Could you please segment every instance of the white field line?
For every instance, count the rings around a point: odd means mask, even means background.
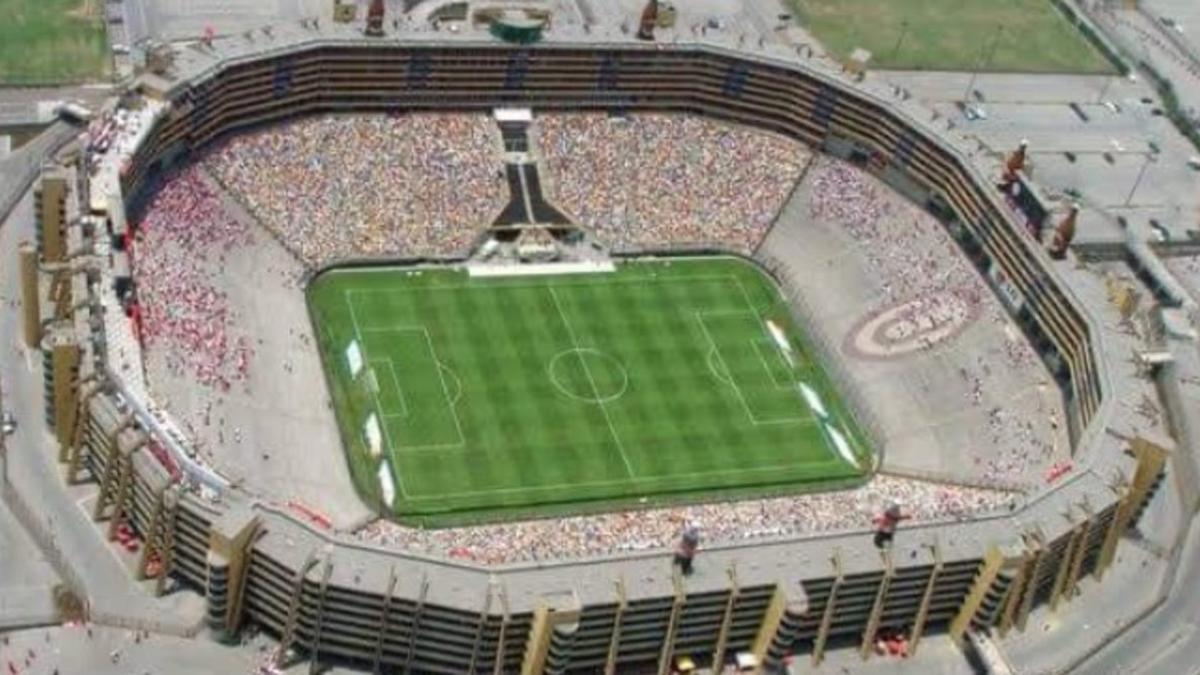
[[[581,357],[580,361],[588,379],[598,406],[601,410],[630,478],[634,478],[636,474],[625,452],[623,444],[617,432],[600,394],[596,383],[586,360]],[[556,293],[553,287],[547,287],[551,296],[554,305],[567,331],[576,352],[580,352],[581,348],[573,329],[562,308]]]
[[[444,285],[415,287],[409,286],[398,286],[394,288],[360,289],[347,289],[343,292],[354,295],[402,294],[433,291],[456,290],[530,289],[548,288],[552,285],[558,287],[609,285],[644,284],[649,281],[658,284],[705,281],[726,281],[740,285],[740,280],[732,274],[704,275],[687,276],[623,278],[599,277],[572,277],[568,279],[543,280],[539,282],[519,283],[505,281],[501,284],[477,283],[449,284]],[[757,317],[757,313],[752,307],[747,293],[743,286],[742,291],[748,305]]]
[[[458,441],[454,443],[426,444],[413,445],[409,444],[401,444],[395,447],[399,452],[407,453],[436,450],[458,449],[465,448],[467,444],[460,420],[453,402],[450,396],[444,373],[445,366],[438,360],[431,336],[426,326],[420,324],[412,325],[368,328],[363,331],[376,333],[385,332],[420,332],[425,338],[430,359],[438,373],[446,405],[454,420]],[[386,419],[404,418],[408,415],[388,414],[380,416]]]
[[[844,464],[838,457],[831,461],[817,462],[805,462],[740,468],[718,469],[710,471],[673,473],[663,476],[635,477],[604,481],[575,482],[518,487],[512,487],[453,492],[441,492],[436,495],[416,497],[410,501],[419,501],[444,498],[499,493],[527,492],[585,487],[596,487],[626,485],[631,482],[640,483],[699,478],[715,475],[744,474],[765,471],[779,471],[796,468],[801,465],[818,467],[824,465],[841,468]],[[803,421],[815,425],[815,420],[810,419]]]
[[[705,312],[697,311],[694,314],[713,351],[716,355],[726,373],[733,388],[746,413],[751,424],[757,426],[800,423],[811,420],[811,416],[801,416],[760,420],[755,416],[734,376],[733,372],[729,367],[722,354],[718,345],[708,329],[704,321]],[[743,314],[741,311],[735,314]]]
[[[631,478],[616,480],[583,482],[465,491],[409,498],[401,481],[401,491],[409,501],[422,501],[452,497],[563,489],[575,487],[598,487],[679,478],[701,478],[712,475],[741,474],[794,468],[796,464],[786,464],[696,472],[674,473],[669,476],[639,477],[634,474],[606,410],[605,416]],[[539,283],[505,283],[501,286],[487,286],[480,284],[461,284],[432,286],[420,288],[346,289],[345,296],[422,292],[434,290],[475,290],[487,288],[547,289],[551,291],[557,309],[570,333],[572,328],[566,320],[557,298],[549,284],[544,280]],[[714,316],[751,314],[761,318],[741,280],[733,274],[711,275],[652,277],[652,281],[659,283],[710,281],[723,280],[737,285],[748,309],[705,312]],[[645,284],[647,278],[615,279],[610,277],[580,278],[568,280],[556,279],[553,286],[587,286],[619,284]],[[818,424],[814,416],[765,421],[759,421],[754,418],[735,383],[735,388],[752,423],[756,425],[786,423],[808,426]],[[356,333],[361,341],[362,332],[383,332],[395,330],[423,330],[429,338],[426,326],[398,325],[361,328],[354,317],[353,305],[348,300]],[[404,446],[403,452],[419,452],[425,450],[461,449],[464,444],[446,445]],[[717,357],[728,373],[728,367],[724,362],[719,349],[700,318],[701,327]],[[394,456],[397,449],[388,437],[389,448]],[[378,274],[381,270],[356,270]],[[592,383],[594,392],[598,392],[593,378]]]
[[[426,340],[431,358],[437,370],[445,401],[453,417],[460,440],[460,444],[466,445],[465,435],[462,430],[462,425],[451,397],[446,383],[443,364],[438,358],[430,333],[426,327],[422,325],[421,330]]]
[[[719,347],[708,330],[704,322],[703,313],[695,310],[694,315],[713,352],[716,356],[727,376],[730,384],[733,388],[752,425],[756,423],[755,417],[733,375],[733,371],[729,367],[720,351]]]
[[[762,354],[761,341],[753,338],[748,338],[754,351],[772,383],[775,388],[781,390],[786,389],[790,389],[794,386],[794,382],[788,382],[780,383],[767,362],[767,358]]]
[[[377,396],[371,391],[371,396],[377,415],[381,421],[381,425],[388,448],[392,463],[392,469],[402,496],[407,500],[409,496],[404,483],[403,476],[397,455],[395,446],[392,442],[387,422]],[[364,353],[364,361],[369,362],[369,356],[366,352],[367,348],[360,329],[353,303],[348,292],[344,292],[344,298],[349,310],[357,339]]]
[[[388,415],[388,417],[407,417],[408,413],[405,396],[392,360],[390,357],[376,359],[376,362],[386,363],[389,372],[400,401],[401,413],[394,415]]]

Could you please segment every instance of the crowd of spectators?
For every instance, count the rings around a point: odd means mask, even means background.
[[[433,530],[412,528],[381,520],[370,524],[358,532],[362,541],[417,552],[461,558],[489,564],[558,559],[643,550],[667,550],[676,544],[680,531],[688,525],[698,527],[706,544],[751,540],[782,535],[871,528],[872,518],[891,503],[903,504],[904,512],[916,521],[950,520],[1011,507],[1014,493],[948,485],[879,475],[863,486],[855,489],[804,495],[612,513]]]
[[[330,116],[308,118],[230,138],[197,165],[168,177],[136,223],[132,260],[137,283],[142,339],[150,355],[159,352],[171,370],[221,392],[244,380],[252,349],[246,336],[236,335],[236,317],[212,278],[228,251],[254,238],[245,222],[228,214],[217,181],[305,264],[315,266],[337,258],[367,255],[437,255],[465,248],[508,200],[495,124],[482,115]],[[748,252],[758,247],[812,156],[806,148],[781,137],[692,117],[647,114],[615,119],[601,115],[539,116],[536,132],[547,192],[560,206],[616,249],[708,243]],[[1011,506],[1013,493],[877,475],[863,487],[834,492],[434,530],[417,529],[377,520],[357,533],[374,544],[495,564],[672,547],[684,525],[700,527],[706,544],[828,530],[866,529],[882,507],[898,502],[917,522],[964,517]],[[931,304],[951,295],[1001,332],[1012,329],[1006,313],[939,223],[849,164],[820,158],[811,170],[810,216],[844,227],[879,285],[882,306],[925,297]],[[1052,397],[1026,395],[1001,408],[984,396],[998,370],[1039,372],[1036,354],[1017,332],[978,355],[963,359],[959,372],[972,403],[988,423],[968,452],[982,475],[1008,485],[1051,457],[1056,447],[1045,421],[1057,425]]]
[[[464,252],[509,199],[501,158],[503,150],[498,128],[486,115],[444,114],[369,115],[348,114],[305,118],[232,137],[211,152],[204,162],[214,176],[304,263],[315,267],[334,259],[358,256],[423,256]]]
[[[893,194],[864,171],[844,162],[823,158],[813,167],[811,177],[810,214],[815,220],[839,223],[858,245],[859,254],[865,258],[864,265],[873,270],[886,304],[950,293],[966,299],[972,305],[978,305],[988,293],[975,271],[970,267],[944,229],[932,216],[904,201],[892,198]]]
[[[967,396],[968,410],[978,411],[986,420],[986,427],[973,436],[975,441],[965,449],[978,477],[1004,485],[1024,484],[1054,461],[1061,406],[1053,402],[1052,387],[1035,351],[1015,327],[992,290],[988,288],[940,222],[878,182],[865,171],[838,160],[823,158],[816,161],[807,178],[811,185],[809,208],[814,221],[836,224],[853,239],[864,268],[869,270],[879,292],[879,305],[887,306],[917,299],[933,304],[953,296],[971,319],[988,324],[991,338],[973,343],[969,354],[951,354]],[[940,344],[934,340],[922,346],[928,351]],[[996,395],[1009,397],[1001,406],[996,403]],[[945,333],[945,339],[952,339],[957,333]]]
[[[222,265],[226,253],[233,248],[250,244],[253,236],[248,226],[225,211],[219,194],[197,167],[191,166],[166,178],[136,223],[131,258],[137,293],[136,309],[141,340],[148,357],[160,357],[173,374],[194,378],[199,384],[224,391],[245,378],[252,350],[247,336],[235,334],[236,317],[232,314],[226,294],[215,286],[212,271]]]
[[[753,251],[769,229],[812,155],[803,144],[781,136],[697,117],[661,114],[637,114],[626,117],[612,117],[601,114],[551,114],[540,116],[533,128],[544,174],[546,195],[579,223],[593,230],[599,240],[619,250],[676,245],[716,245],[746,253]]]

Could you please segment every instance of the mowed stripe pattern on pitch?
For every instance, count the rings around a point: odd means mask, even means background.
[[[817,419],[795,387],[800,380],[820,390],[859,452],[867,452],[852,422],[814,361],[771,280],[753,265],[735,258],[623,263],[611,274],[473,279],[459,269],[393,269],[329,271],[312,284],[311,299],[338,418],[357,478],[374,477],[378,461],[386,461],[402,492],[394,504],[398,516],[472,512],[503,516],[504,509],[678,494],[694,496],[750,486],[801,484],[811,486],[855,476],[859,472],[827,447]],[[340,354],[352,340],[358,340],[378,384],[373,391],[351,376]],[[372,410],[382,418],[386,442],[380,459],[370,457],[360,429]],[[786,329],[800,358],[791,366],[765,328],[768,318]]]

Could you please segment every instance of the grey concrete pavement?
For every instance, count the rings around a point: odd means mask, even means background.
[[[862,660],[856,644],[852,643],[827,652],[827,657],[818,670],[811,665],[811,660],[806,656],[795,659],[788,667],[789,675],[798,675],[816,672],[844,675],[966,675],[973,672],[962,650],[946,634],[931,634],[924,637],[920,644],[917,658],[907,658],[874,654],[867,660]]]
[[[1078,672],[1100,675],[1110,673],[1143,673],[1147,675],[1162,673],[1189,675],[1200,673],[1200,634],[1197,630],[1200,619],[1200,588],[1194,582],[1200,572],[1200,528],[1192,527],[1180,554],[1180,567],[1172,585],[1166,602],[1119,636],[1109,640],[1089,659],[1078,665]]]
[[[79,86],[26,88],[7,88],[0,91],[0,126],[39,124],[49,124],[55,120],[54,106],[62,101],[78,101],[88,106],[98,107],[112,94],[113,88],[107,84],[92,84]]]
[[[123,0],[123,34],[130,45],[150,36],[169,41],[197,39],[210,29],[217,35],[234,34],[276,23],[312,17],[327,20],[332,16],[332,3],[325,0]]]
[[[52,623],[58,619],[53,600],[53,588],[60,581],[51,566],[5,505],[0,501],[0,598],[0,630]]]
[[[917,98],[928,101],[962,101],[974,77],[973,89],[983,93],[985,105],[991,103],[1019,103],[1036,104],[1077,102],[1086,103],[1122,97],[1131,88],[1129,82],[1119,76],[1058,74],[1054,75],[1035,75],[1000,73],[981,73],[976,76],[965,72],[923,71],[875,71],[876,76],[907,89]]]
[[[56,122],[43,133],[25,145],[13,152],[0,162],[0,222],[1,224],[34,179],[46,156],[66,143],[78,133],[78,128],[62,122]],[[22,233],[26,234],[32,231],[27,229]]]
[[[1153,221],[1159,225],[1146,231],[1164,231],[1158,238],[1186,239],[1196,227],[1195,215],[1200,205],[1200,173],[1188,168],[1187,162],[1197,152],[1163,115],[1155,93],[1145,82],[1135,79],[1049,75],[1026,76],[980,75],[974,87],[981,92],[986,119],[968,120],[958,107],[970,75],[947,73],[880,73],[875,75],[902,88],[948,119],[977,142],[977,152],[999,158],[1009,154],[1022,139],[1030,141],[1028,172],[1057,208],[1064,209],[1068,200],[1079,200],[1085,208],[1080,220],[1080,240],[1116,240],[1122,236],[1117,225],[1117,215],[1143,226]]]
[[[182,639],[97,626],[63,626],[22,631],[5,635],[5,644],[0,644],[0,666],[7,675],[10,663],[20,675],[197,675],[250,673],[262,657],[247,649],[232,649],[211,641]]]
[[[173,630],[185,630],[197,617],[183,617],[172,611],[173,600],[157,601],[133,581],[128,569],[102,539],[96,527],[64,487],[53,451],[53,442],[44,425],[40,355],[29,351],[20,344],[19,314],[11,300],[18,297],[17,243],[33,237],[33,206],[29,193],[18,204],[0,230],[0,294],[6,301],[0,311],[0,347],[4,356],[0,361],[0,378],[4,383],[5,406],[14,413],[19,421],[18,429],[8,440],[8,472],[10,483],[24,498],[36,523],[21,522],[56,565],[56,571],[88,597],[94,611],[143,621]]]
[[[1192,0],[1143,0],[1142,5],[1148,14],[1157,19],[1168,19],[1179,27],[1171,30],[1177,30],[1184,40],[1191,44],[1196,51],[1200,53],[1200,4]]]

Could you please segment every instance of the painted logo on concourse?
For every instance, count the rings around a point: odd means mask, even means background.
[[[928,349],[947,341],[958,335],[979,316],[979,303],[972,298],[949,290],[920,298],[916,298],[874,311],[855,325],[846,338],[843,348],[847,353],[862,358],[887,360],[902,357],[924,349]]]

